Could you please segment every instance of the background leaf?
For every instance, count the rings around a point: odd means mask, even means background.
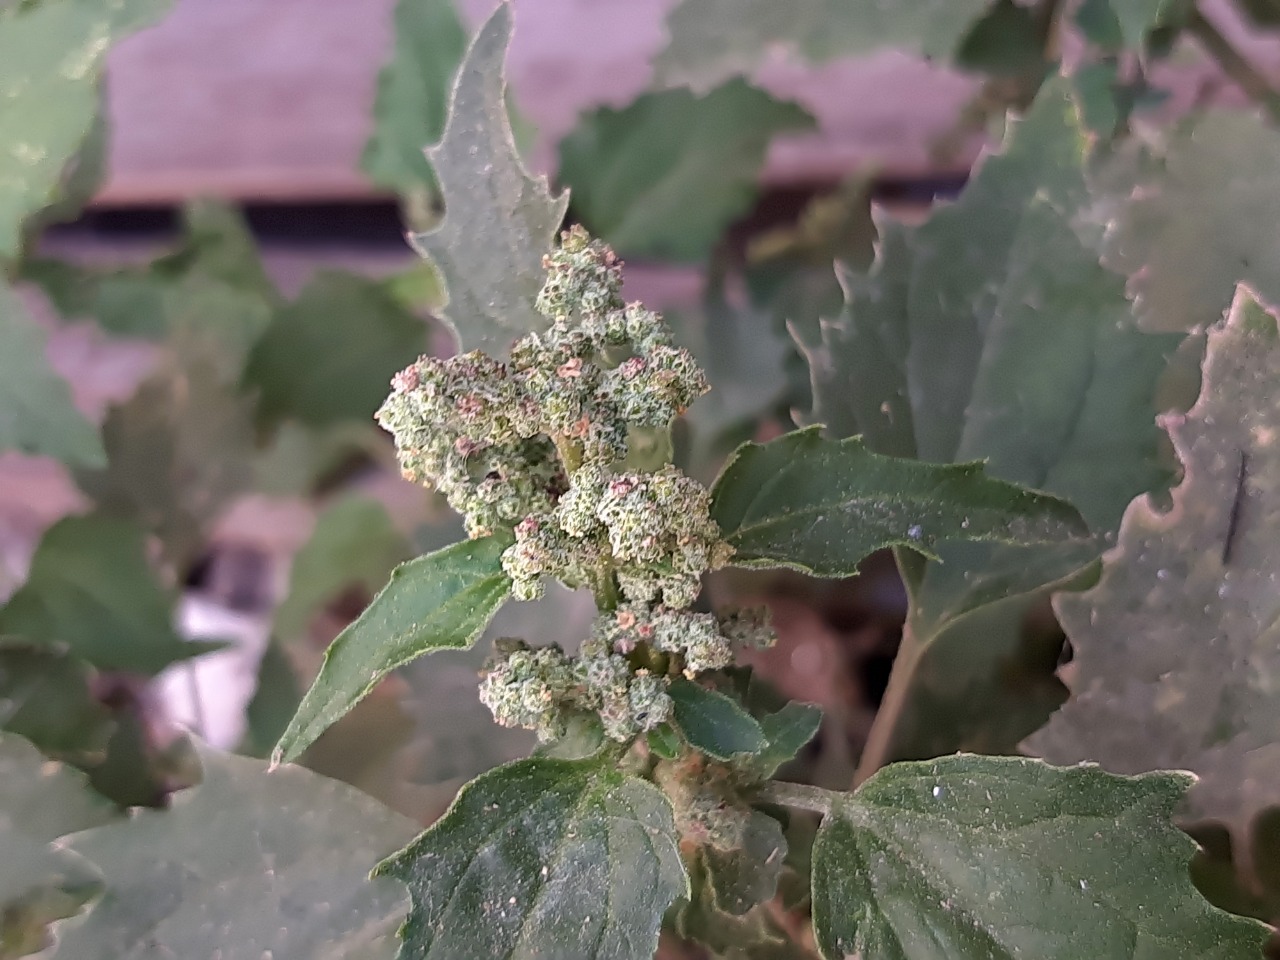
[[[1024,619],[1053,585],[1068,585],[1096,560],[1130,498],[1167,480],[1154,421],[1156,384],[1180,338],[1142,334],[1133,323],[1121,280],[1100,266],[1096,249],[1101,237],[1088,220],[1094,204],[1084,180],[1085,138],[1066,82],[1046,83],[1027,115],[1012,125],[1003,150],[984,159],[956,203],[939,207],[923,225],[911,228],[883,222],[877,260],[867,274],[845,273],[847,310],[822,326],[820,341],[804,341],[813,373],[815,412],[837,435],[862,434],[873,451],[943,463],[985,459],[988,475],[1062,497],[1079,509],[1095,538],[1021,547],[974,543],[941,544],[939,564],[901,558],[910,600],[908,631],[915,646],[914,676],[889,752],[892,757],[928,757],[962,748],[1008,751],[1040,724],[1063,694],[1053,675],[1057,644],[1025,644]]]
[[[33,558],[28,580],[0,610],[0,633],[48,645],[61,646],[96,668],[154,675],[172,663],[221,647],[218,643],[184,641],[173,628],[173,597],[157,582],[147,560],[144,532],[136,524],[99,515],[64,518],[46,532]]]
[[[419,204],[429,199],[436,189],[436,180],[423,148],[440,140],[445,124],[453,78],[467,48],[467,31],[458,16],[453,0],[401,0],[396,5],[393,23],[394,53],[380,73],[373,113],[374,129],[366,145],[361,166],[377,184],[409,197],[420,197]]]
[[[402,934],[406,953],[422,957],[500,956],[523,960],[539,957],[571,957],[583,960],[650,960],[655,951],[662,914],[675,899],[688,893],[688,882],[678,852],[670,803],[653,785],[617,771],[613,763],[536,758],[514,762],[486,773],[464,788],[447,815],[409,846],[382,865],[377,872],[407,883],[414,904]]]
[[[92,866],[75,855],[52,846],[52,841],[70,833],[107,822],[115,815],[115,808],[88,788],[81,773],[48,761],[27,741],[15,735],[0,733],[0,960],[25,956],[47,945],[46,926],[54,920],[75,914],[102,889],[99,876]]]
[[[94,427],[75,407],[69,387],[52,369],[46,356],[44,335],[31,319],[15,291],[0,279],[0,451],[11,450],[50,456],[70,465],[99,466],[106,460],[102,445]]]
[[[90,686],[92,675],[86,665],[59,650],[14,639],[0,639],[0,729],[25,737],[48,756],[78,764],[99,758],[105,749],[113,727],[109,712],[93,695]]]
[[[747,212],[755,199],[760,172],[769,143],[779,133],[808,131],[815,121],[798,106],[777,100],[741,80],[733,80],[699,98],[686,89],[644,94],[620,111],[604,107],[587,117],[560,143],[559,179],[572,189],[572,210],[591,232],[606,239],[621,255],[695,261],[706,256],[733,220]]]
[[[1148,956],[1194,960],[1256,957],[1267,934],[1262,925],[1221,912],[1203,900],[1193,886],[1187,869],[1196,845],[1172,825],[1171,817],[1190,781],[1185,774],[1160,773],[1140,778],[1119,778],[1092,767],[1058,769],[1023,758],[994,759],[961,755],[928,762],[896,764],[882,770],[823,820],[813,851],[814,933],[825,957],[909,957],[913,960],[985,960],[998,956],[1032,956],[1044,959],[1090,957],[1106,960]]]
[[[706,90],[730,76],[752,72],[771,49],[782,48],[815,62],[868,53],[890,46],[941,59],[949,58],[990,4],[990,0],[899,0],[891,5],[870,0],[799,0],[784,6],[764,0],[683,0],[666,21],[671,44],[659,56],[656,63],[659,81],[667,85],[687,84],[697,90]]]
[[[440,649],[470,647],[508,596],[510,583],[499,560],[509,541],[498,536],[463,542],[405,563],[394,571],[390,581],[354,623],[347,627],[329,646],[321,671],[273,753],[274,764],[294,759],[325,730],[364,697],[390,671],[422,655]]]
[[[1114,549],[1105,558],[1101,580],[1088,593],[1057,596],[1055,606],[1075,650],[1071,699],[1026,746],[1057,763],[1088,759],[1121,774],[1160,768],[1190,769],[1202,778],[1189,794],[1189,816],[1226,821],[1243,833],[1254,812],[1280,802],[1280,645],[1276,641],[1276,615],[1280,602],[1275,572],[1280,560],[1280,444],[1280,397],[1275,376],[1280,367],[1280,334],[1276,319],[1243,288],[1224,327],[1210,331],[1201,398],[1186,416],[1164,419],[1183,465],[1183,482],[1172,491],[1173,507],[1164,514],[1147,499],[1136,500],[1127,511]]]
[[[1069,503],[987,477],[980,462],[943,466],[875,455],[860,439],[826,440],[816,427],[798,430],[766,444],[746,444],[735,453],[713,488],[712,516],[736,552],[731,563],[742,566],[787,566],[824,577],[853,576],[859,563],[875,550],[899,544],[930,557],[943,540],[990,540],[1021,544],[1049,542],[1086,536],[1089,530]]]
[[[411,235],[414,246],[434,263],[444,280],[449,302],[442,316],[457,336],[461,350],[484,349],[494,355],[504,352],[512,340],[526,332],[545,328],[550,322],[535,311],[533,302],[544,281],[541,259],[551,249],[568,201],[567,195],[551,197],[544,178],[530,178],[520,159],[507,115],[503,62],[512,29],[509,5],[500,4],[476,35],[458,71],[443,139],[427,151],[445,199],[445,221],[433,231]]]
[[[427,327],[376,281],[337,271],[319,271],[294,301],[280,309],[251,352],[244,374],[244,386],[259,392],[259,419],[266,424],[292,418],[312,427],[323,427],[349,419],[368,421],[385,398],[392,375],[412,362],[427,349]]]
[[[105,56],[113,41],[156,20],[169,6],[168,0],[131,0],[105,5],[95,0],[47,1],[0,6],[0,97],[6,104],[0,115],[0,143],[7,145],[0,157],[0,261],[19,258],[23,220],[58,198],[64,171],[93,129],[99,105],[98,83]]]
[[[389,879],[370,882],[367,875],[378,859],[412,836],[415,825],[354,789],[292,766],[267,775],[263,762],[202,752],[202,785],[175,795],[170,810],[136,812],[132,817],[76,836],[68,846],[98,866],[107,880],[107,890],[82,921],[58,928],[57,960],[137,960],[158,955],[188,957],[220,955],[228,960],[347,958],[393,958],[397,954],[394,932],[407,909],[403,889]]]

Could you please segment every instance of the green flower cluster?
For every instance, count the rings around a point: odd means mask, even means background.
[[[643,669],[634,670],[624,657],[616,655],[569,657],[557,646],[532,649],[520,641],[502,641],[498,651],[506,655],[487,672],[481,684],[480,699],[488,706],[499,724],[534,729],[542,742],[563,737],[574,714],[594,713],[600,717],[606,736],[622,743],[665,722],[671,715],[672,703],[666,692],[666,680]]]
[[[601,615],[594,624],[592,635],[583,645],[583,655],[601,656],[612,654],[629,655],[642,644],[651,650],[677,657],[676,666],[690,679],[706,671],[720,669],[732,664],[734,647],[746,646],[760,648],[770,647],[777,641],[764,609],[738,612],[722,617],[661,606],[653,607],[643,604],[625,604],[614,611]]]

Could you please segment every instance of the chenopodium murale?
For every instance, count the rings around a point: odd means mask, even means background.
[[[704,374],[689,351],[677,346],[661,315],[621,299],[622,263],[608,246],[574,227],[544,260],[547,278],[535,304],[551,326],[518,339],[505,362],[476,351],[447,358],[423,357],[397,375],[376,419],[394,436],[404,477],[439,491],[462,517],[472,539],[501,533],[514,539],[501,558],[516,600],[540,598],[546,577],[593,590],[601,611],[577,656],[554,646],[533,649],[520,640],[502,639],[481,683],[480,696],[500,724],[534,729],[543,741],[562,737],[575,717],[597,715],[607,737],[624,742],[667,721],[673,711],[666,687],[679,673],[689,677],[730,665],[735,645],[768,646],[775,638],[766,618],[756,611],[724,617],[692,611],[704,572],[723,566],[733,552],[710,515],[710,492],[669,463],[672,421],[709,388]]]

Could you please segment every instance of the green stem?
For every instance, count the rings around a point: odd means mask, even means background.
[[[924,646],[920,644],[909,619],[903,629],[902,640],[893,664],[883,699],[874,719],[868,738],[855,772],[853,787],[857,788],[890,760],[894,733],[905,706],[915,672],[922,658]]]
[[[568,437],[560,434],[552,434],[551,438],[567,474],[571,475],[581,468],[583,460],[583,452],[580,444]]]
[[[1223,71],[1244,93],[1268,110],[1274,119],[1280,120],[1280,94],[1260,71],[1236,49],[1224,34],[1195,7],[1188,16],[1187,28],[1209,54],[1216,60]]]
[[[806,810],[824,815],[829,814],[835,805],[846,796],[837,792],[814,786],[780,781],[769,781],[760,788],[755,798],[759,800],[777,805]]]
[[[621,599],[616,579],[611,566],[605,566],[596,573],[591,586],[597,607],[600,611],[612,611],[617,609]]]

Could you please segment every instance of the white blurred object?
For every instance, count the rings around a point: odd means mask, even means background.
[[[214,747],[231,750],[241,742],[246,730],[245,711],[255,692],[259,665],[269,639],[270,623],[268,617],[232,610],[206,596],[189,592],[183,597],[178,610],[178,631],[189,640],[222,640],[230,644],[226,649],[171,666],[156,679],[156,690],[171,719],[184,725]]]

